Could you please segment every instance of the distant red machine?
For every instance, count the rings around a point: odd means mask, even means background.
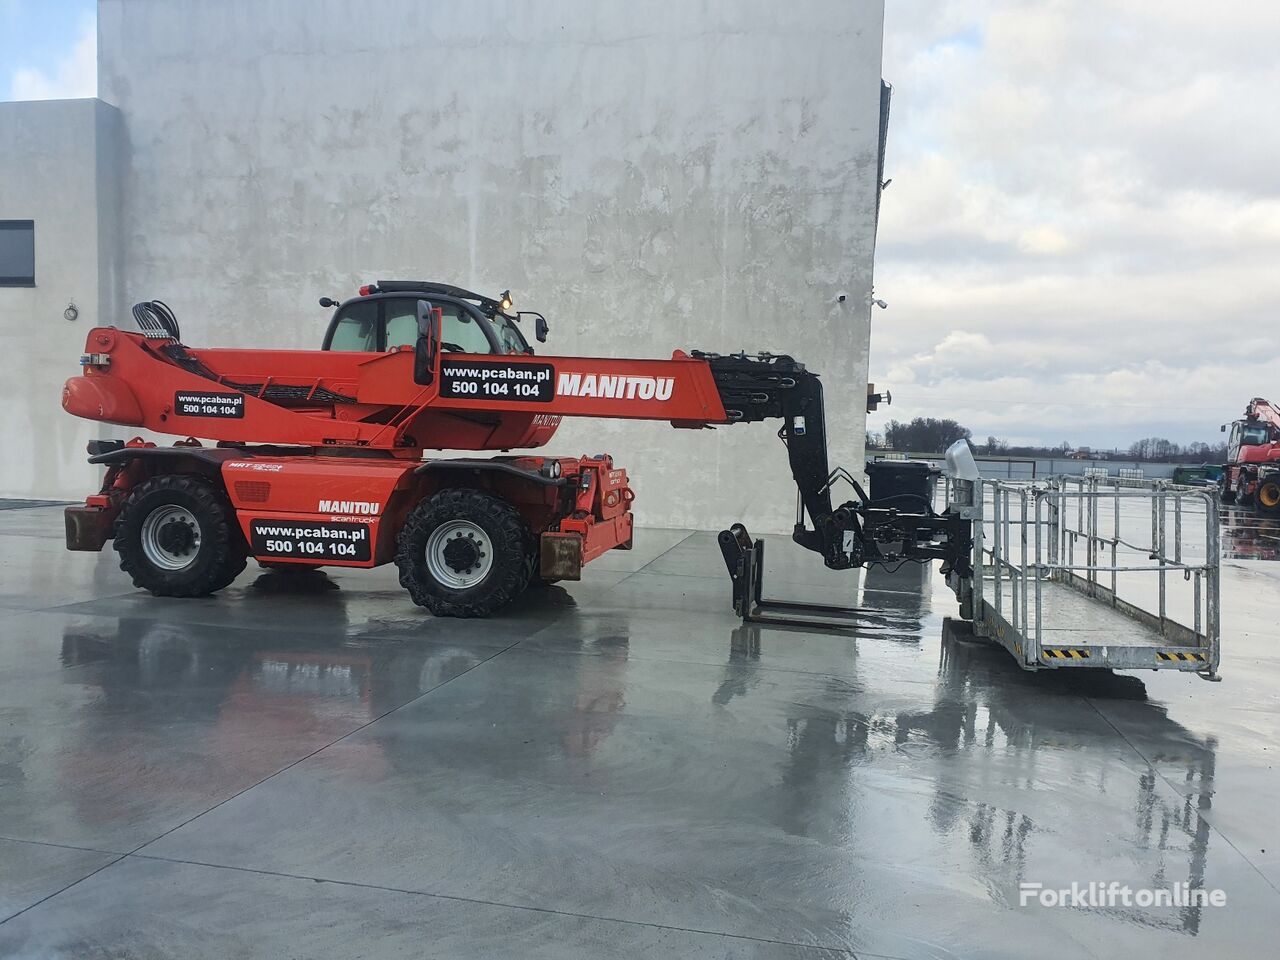
[[[1280,410],[1264,398],[1253,398],[1246,407],[1243,418],[1222,427],[1223,431],[1230,430],[1227,458],[1221,483],[1222,502],[1256,506],[1261,512],[1280,515]]]
[[[821,384],[816,375],[786,355],[724,356],[677,351],[667,360],[535,356],[516,322],[532,315],[540,342],[546,340],[547,320],[537,313],[512,313],[509,293],[496,300],[448,285],[422,281],[379,281],[337,306],[320,351],[195,349],[182,345],[173,312],[156,300],[134,306],[141,334],[106,327],[89,331],[81,374],[66,382],[62,406],[73,415],[187,438],[165,448],[140,439],[92,442],[90,461],[108,467],[101,491],[66,511],[67,545],[72,550],[99,550],[111,539],[135,585],[166,596],[196,596],[220,590],[237,576],[250,556],[271,565],[370,567],[394,561],[413,600],[440,615],[484,616],[510,601],[532,583],[579,578],[582,566],[610,550],[631,547],[633,493],[627,474],[606,453],[572,458],[508,453],[546,445],[565,416],[660,420],[685,429],[777,418],[804,510],[792,538],[836,570],[877,562],[940,558],[965,568],[970,541],[967,521],[936,514],[922,496],[873,505],[855,482],[859,500],[833,507],[827,453]],[[745,537],[726,531],[720,543],[738,594],[745,588],[738,551],[754,549]],[[501,457],[422,459],[426,450],[500,451]]]

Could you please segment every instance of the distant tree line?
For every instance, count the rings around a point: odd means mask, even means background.
[[[970,430],[954,420],[917,417],[908,422],[890,420],[883,433],[868,433],[868,444],[870,448],[919,453],[942,453],[958,439],[967,439],[977,454],[990,456],[1055,458],[1076,457],[1095,459],[1121,459],[1147,461],[1201,463],[1224,463],[1226,458],[1226,442],[1213,444],[1196,442],[1184,445],[1159,437],[1149,437],[1134,442],[1127,449],[1095,450],[1088,447],[1075,447],[1068,440],[1053,446],[1014,445],[1003,439],[990,435],[983,441],[974,441]]]
[[[1227,445],[1225,441],[1213,444],[1201,442],[1193,442],[1184,446],[1166,439],[1157,437],[1149,437],[1135,442],[1129,446],[1129,455],[1132,459],[1143,460],[1223,463],[1226,459]]]
[[[920,452],[941,453],[958,439],[970,439],[972,433],[954,420],[916,417],[907,424],[892,419],[885,429],[884,442],[888,449]]]

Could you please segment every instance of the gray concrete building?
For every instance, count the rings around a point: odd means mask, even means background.
[[[87,330],[96,325],[120,322],[119,304],[122,298],[120,163],[123,143],[120,112],[98,100],[63,101],[0,103],[0,354],[4,359],[5,413],[0,441],[6,454],[0,458],[0,496],[41,498],[82,497],[95,485],[94,472],[84,464],[85,441],[98,435],[98,425],[65,415],[59,405],[62,382],[76,372]]]
[[[45,450],[36,469],[6,467],[0,495],[80,498],[92,484],[75,425],[58,409],[58,391],[92,322],[131,326],[129,304],[158,297],[172,306],[191,345],[318,348],[328,315],[316,298],[350,296],[360,283],[383,278],[439,279],[492,293],[511,288],[519,305],[542,310],[553,322],[544,353],[665,358],[675,349],[789,352],[825,376],[833,463],[861,464],[880,145],[882,3],[815,0],[699,5],[673,1],[626,4],[375,2],[102,0],[99,11],[99,105],[10,105],[9,113],[120,115],[124,138],[118,181],[72,197],[56,185],[11,181],[7,169],[34,167],[36,155],[6,136],[0,219],[33,216],[27,196],[73,201],[36,210],[40,277],[34,290],[0,289],[3,334],[14,350],[41,350],[38,380],[24,396]],[[675,431],[663,423],[566,422],[553,445],[563,453],[611,452],[634,476],[640,523],[709,528],[746,516],[759,530],[788,530],[795,496],[784,456],[767,424],[705,432]],[[87,121],[79,141],[31,148],[86,171],[108,172]],[[73,324],[58,318],[71,296],[96,298]],[[34,332],[34,312],[59,331],[55,342]],[[84,249],[84,225],[95,218],[95,245]],[[29,428],[10,420],[7,442]],[[92,290],[88,277],[119,278]]]

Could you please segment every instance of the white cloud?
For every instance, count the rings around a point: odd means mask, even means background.
[[[14,71],[11,84],[12,98],[16,100],[39,100],[95,97],[97,89],[97,66],[96,25],[93,18],[87,18],[82,26],[80,35],[69,53],[54,63],[50,69],[24,68]]]
[[[893,391],[896,402],[871,420],[876,430],[890,417],[953,416],[981,435],[1106,446],[1159,430],[1179,441],[1216,439],[1217,424],[1234,417],[1251,395],[1280,394],[1280,366],[1274,345],[1280,314],[1280,206],[1280,119],[1273,106],[1280,98],[1280,7],[1243,0],[1222,0],[1208,15],[1203,4],[1177,0],[1116,4],[1099,0],[1053,0],[1031,6],[1018,0],[895,0],[887,5],[885,76],[895,86],[886,174],[894,180],[882,203],[876,289],[894,308],[874,318],[872,381]]]

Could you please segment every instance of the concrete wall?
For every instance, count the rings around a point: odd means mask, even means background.
[[[553,325],[549,354],[667,357],[673,348],[788,351],[824,374],[835,462],[861,465],[874,229],[883,3],[879,0],[750,0],[721,4],[670,0],[609,4],[587,2],[352,0],[102,0],[99,7],[100,94],[124,112],[131,146],[125,205],[126,301],[159,297],[175,308],[188,343],[306,347],[318,345],[328,314],[314,305],[319,295],[348,296],[360,282],[381,278],[439,278],[493,294],[510,287],[521,305],[546,312]],[[551,449],[568,453],[611,451],[635,476],[641,523],[713,527],[741,516],[761,529],[787,530],[795,498],[774,424],[692,433],[661,424],[567,422]]]
[[[95,490],[99,472],[85,464],[85,442],[99,434],[97,425],[65,416],[59,404],[64,379],[77,373],[87,331],[96,324],[115,321],[120,282],[119,243],[119,164],[121,128],[119,112],[96,99],[0,103],[0,219],[32,219],[35,223],[36,287],[0,287],[0,356],[4,365],[4,414],[0,421],[0,497],[78,499]],[[80,312],[77,320],[69,323],[62,315],[70,303]]]

